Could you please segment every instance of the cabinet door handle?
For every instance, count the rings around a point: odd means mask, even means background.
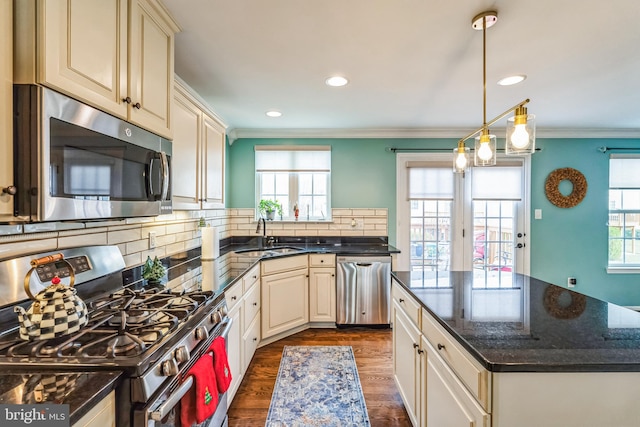
[[[140,109],[141,108],[141,104],[138,102],[134,104],[133,103],[133,107],[137,109]]]
[[[130,97],[127,96],[126,98],[122,98],[122,100],[124,103],[131,104],[132,101]]]
[[[419,344],[415,343],[413,343],[413,348],[415,349],[419,347]]]
[[[400,303],[403,303],[405,300],[401,298],[399,300]]]
[[[445,349],[445,345],[443,345],[439,343],[437,345],[437,349],[440,350],[441,350]]]
[[[418,354],[422,354],[425,352],[423,351],[425,350],[419,349],[417,350]]]

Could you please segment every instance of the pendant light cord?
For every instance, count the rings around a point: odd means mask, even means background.
[[[482,18],[483,24],[483,128],[487,128],[486,115],[486,21],[487,17],[486,16]]]

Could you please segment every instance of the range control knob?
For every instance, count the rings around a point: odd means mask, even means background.
[[[208,332],[207,328],[204,326],[198,326],[195,330],[195,338],[200,341],[207,339],[209,335]]]
[[[215,324],[217,324],[221,322],[222,318],[220,311],[216,311],[212,313],[211,317],[211,321]]]
[[[190,359],[190,355],[188,350],[186,346],[179,346],[174,352],[174,357],[178,364],[188,361]]]
[[[167,376],[174,376],[178,374],[179,370],[178,365],[175,359],[172,358],[167,360],[163,361],[161,367],[162,375]]]
[[[226,316],[228,313],[227,308],[226,306],[222,306],[219,310],[219,312],[223,315],[221,316]]]

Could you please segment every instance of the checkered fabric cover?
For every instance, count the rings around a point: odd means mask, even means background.
[[[28,310],[25,318],[19,314],[20,322],[20,337],[25,340],[38,340],[54,338],[79,331],[88,321],[87,308],[83,301],[75,295],[77,291],[62,284],[48,286],[35,297],[35,301]],[[34,313],[37,302],[40,304],[40,313]]]

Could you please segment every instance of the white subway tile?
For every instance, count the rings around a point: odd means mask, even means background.
[[[141,229],[135,228],[136,229],[131,229],[119,231],[109,231],[107,234],[107,244],[111,244],[109,245],[120,243],[132,241],[141,239],[142,237]]]
[[[105,245],[107,244],[107,233],[92,233],[90,234],[78,235],[74,236],[62,237],[58,238],[58,246],[61,248],[77,246]]]

